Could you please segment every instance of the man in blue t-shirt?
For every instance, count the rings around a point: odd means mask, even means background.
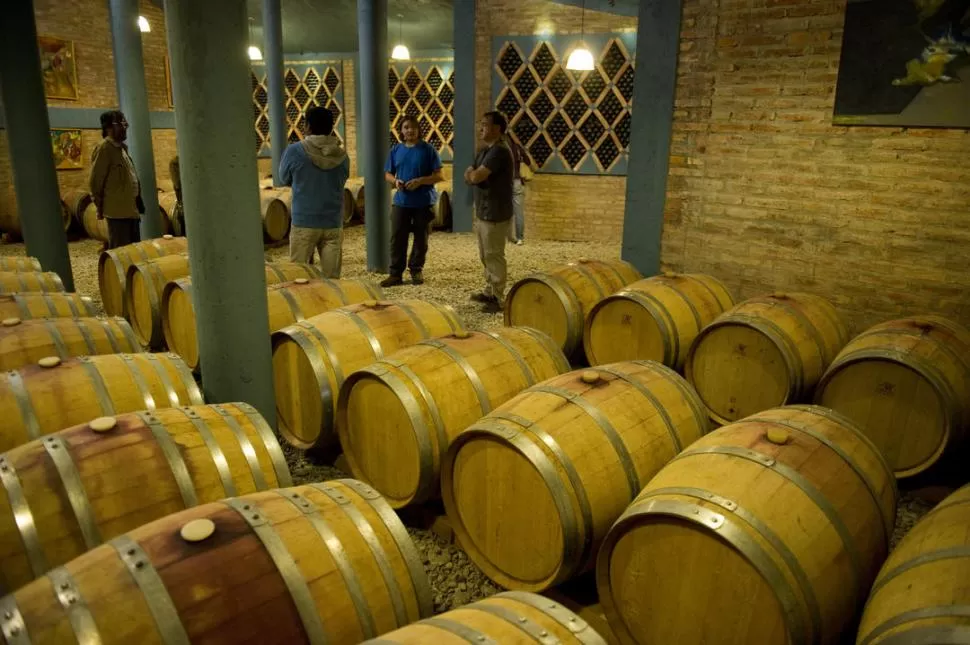
[[[434,218],[433,206],[437,203],[438,194],[433,185],[443,180],[442,165],[439,155],[432,145],[421,140],[418,122],[414,116],[406,116],[402,125],[403,143],[396,144],[390,151],[385,167],[385,179],[396,188],[392,207],[389,276],[380,283],[383,288],[403,284],[405,260],[414,284],[423,284],[423,268],[427,253],[430,225]],[[410,233],[414,236],[411,252],[408,258],[408,243]]]

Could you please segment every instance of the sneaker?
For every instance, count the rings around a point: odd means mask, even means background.
[[[395,286],[402,285],[404,282],[401,276],[391,275],[384,279],[380,284],[381,287],[390,287]]]
[[[471,295],[470,298],[473,301],[481,303],[488,303],[497,302],[497,297],[481,292],[476,292]]]
[[[423,272],[419,271],[417,272],[411,272],[411,278],[413,285],[420,285],[424,284]]]
[[[520,246],[524,244],[524,240],[522,239],[520,239],[515,242],[516,245]]]
[[[497,298],[484,304],[481,310],[484,313],[490,314],[494,314],[503,312],[503,308],[497,299]]]

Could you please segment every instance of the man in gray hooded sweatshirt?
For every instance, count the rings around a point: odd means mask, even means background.
[[[349,160],[338,138],[333,135],[333,117],[329,109],[322,107],[313,107],[305,114],[309,134],[301,141],[288,145],[281,159],[279,172],[282,185],[292,186],[290,246],[290,261],[301,263],[312,263],[315,249],[319,252],[322,274],[328,278],[338,279],[341,273],[343,221],[342,204],[344,187],[349,175]]]

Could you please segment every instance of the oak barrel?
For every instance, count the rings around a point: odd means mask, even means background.
[[[834,645],[855,617],[888,550],[894,525],[897,495],[893,473],[876,448],[849,419],[817,406],[792,406],[765,411],[714,431],[688,447],[658,473],[611,528],[598,555],[596,574],[599,596],[617,636],[625,643],[716,643],[726,645],[773,643]]]
[[[122,318],[62,318],[23,320],[16,318],[3,319],[0,323],[0,370],[13,370],[35,363],[44,357],[55,356],[64,359],[77,356],[111,354],[141,351],[141,347],[134,335],[129,324]]]
[[[65,292],[64,286],[59,275],[54,272],[30,271],[0,271],[0,294],[23,293],[50,293]]]
[[[30,256],[0,256],[0,271],[21,271],[40,272],[43,270],[38,259]]]
[[[70,219],[69,228],[79,229],[83,229],[83,216],[85,211],[92,202],[92,198],[89,192],[85,189],[74,189],[65,194],[63,200],[67,207]]]
[[[7,202],[6,207],[0,206],[0,231],[8,233],[18,238],[22,238],[22,228],[19,207],[16,200],[14,187],[12,181],[8,189]],[[59,199],[61,216],[63,222],[63,226],[65,231],[69,228],[71,221],[71,215],[68,204],[62,199]]]
[[[77,317],[97,316],[97,310],[91,298],[74,293],[19,293],[15,294],[0,294],[0,320],[11,318],[17,318],[24,320],[39,318]]]
[[[836,357],[820,381],[815,394],[816,403],[836,410],[854,420],[877,446],[892,466],[898,478],[913,476],[928,470],[952,447],[965,439],[970,428],[970,331],[955,322],[936,316],[919,316],[878,324],[851,340]]]
[[[684,362],[690,345],[701,330],[734,305],[733,296],[720,281],[710,275],[666,273],[633,283],[598,302],[589,312],[584,325],[584,348],[587,359],[591,365],[630,360],[655,360],[679,371],[683,369]]]
[[[951,494],[919,521],[900,542],[883,565],[870,592],[858,633],[857,645],[940,645],[946,643],[970,644],[970,588],[967,584],[970,574],[970,484]],[[963,639],[946,640],[946,635],[961,634]]]
[[[164,337],[162,329],[161,300],[165,285],[172,281],[189,276],[190,272],[190,263],[187,253],[160,257],[144,262],[133,263],[127,270],[124,298],[124,309],[126,318],[130,321],[137,337],[143,345],[157,349],[164,346]],[[303,277],[310,278],[319,277],[319,271],[311,265],[284,262],[266,264],[266,280],[268,285]]]
[[[108,242],[108,234],[107,219],[97,219],[97,208],[93,202],[89,202],[85,207],[80,216],[82,227],[89,238],[106,243]]]
[[[773,407],[808,400],[822,374],[848,340],[848,331],[834,307],[823,298],[807,293],[778,293],[747,300],[730,309],[702,330],[690,347],[684,367],[684,374],[699,393],[713,419],[723,425]]]
[[[2,609],[12,617],[3,624],[5,635],[12,632],[11,620],[31,645],[59,645],[69,642],[127,645],[137,643],[206,643],[212,645],[251,643],[354,645],[433,614],[431,589],[419,555],[400,520],[374,490],[350,479],[323,483],[255,493],[195,507],[156,520],[117,537],[58,568],[2,600]]]
[[[529,326],[547,334],[561,347],[567,356],[572,356],[581,349],[585,317],[591,308],[600,300],[625,286],[642,278],[641,274],[630,264],[619,260],[593,260],[584,258],[556,268],[548,272],[531,275],[516,282],[505,297],[504,324],[511,326]]]
[[[617,363],[567,373],[532,386],[472,424],[452,441],[442,469],[442,492],[445,508],[464,551],[489,577],[507,589],[542,591],[594,567],[598,547],[612,524],[660,468],[710,429],[703,405],[683,377],[653,360]]]
[[[103,251],[99,256],[98,269],[99,288],[105,313],[109,315],[120,316],[124,314],[124,292],[126,284],[126,273],[129,266],[137,262],[141,262],[167,255],[185,253],[188,249],[187,238],[177,238],[170,235]]]
[[[68,427],[84,423],[96,417],[135,411],[203,404],[201,392],[183,361],[171,354],[136,353],[132,354],[112,354],[62,359],[49,357],[29,366],[0,375],[0,418],[4,419],[4,430],[0,435],[0,452],[16,446]]]
[[[304,319],[345,305],[381,298],[383,294],[379,287],[367,280],[359,279],[346,279],[336,280],[299,278],[293,281],[270,285],[267,291],[269,314],[269,328],[271,333]],[[192,370],[198,369],[199,360],[195,313],[192,299],[190,278],[182,278],[167,284],[163,290],[161,304],[163,333],[168,347],[183,358]]]
[[[561,604],[532,593],[515,591],[500,593],[474,603],[462,606],[429,619],[420,621],[384,635],[378,639],[366,641],[361,645],[429,645],[466,645],[470,644],[501,645],[557,644],[562,645],[606,645],[606,641],[584,620]]]
[[[291,223],[290,205],[291,201],[291,194],[288,188],[283,189],[269,188],[260,191],[260,210],[263,223],[264,238],[267,243],[274,243],[283,240],[289,232]]]
[[[349,188],[345,187],[343,191],[342,206],[342,216],[343,224],[346,226],[350,224],[356,215],[356,204],[353,192]]]
[[[371,300],[325,312],[279,330],[272,335],[274,377],[279,431],[287,442],[298,448],[327,448],[336,445],[335,412],[340,388],[347,375],[400,349],[431,338],[460,331],[463,327],[454,310],[449,307],[418,300],[383,301]]]
[[[340,392],[337,408],[337,428],[344,455],[355,477],[371,484],[396,508],[440,497],[439,474],[447,447],[461,431],[526,388],[570,369],[563,354],[547,335],[533,329],[509,327],[490,332],[462,331],[404,348],[347,376]]]
[[[448,229],[452,227],[452,221],[451,192],[452,188],[450,182],[446,187],[438,191],[438,199],[434,207],[434,211],[435,217],[431,226],[435,229]]]
[[[162,218],[163,226],[166,233],[183,236],[185,235],[184,231],[178,231],[174,219],[176,215],[177,195],[173,192],[161,192],[157,195]]]
[[[148,522],[199,504],[292,484],[283,453],[266,421],[250,405],[233,403],[127,413],[62,430],[13,449],[0,456],[0,482],[6,490],[0,497],[0,572],[7,589],[15,589],[112,538]]]

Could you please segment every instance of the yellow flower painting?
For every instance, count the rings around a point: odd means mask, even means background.
[[[50,133],[55,166],[58,170],[65,169],[83,169],[82,150],[82,133],[80,129],[51,129]]]
[[[38,41],[40,52],[42,74],[46,98],[78,100],[78,88],[74,42],[53,37],[39,36]]]

